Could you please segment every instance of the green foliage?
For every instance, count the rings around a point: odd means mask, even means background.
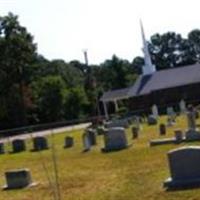
[[[85,115],[86,110],[87,112],[89,102],[88,102],[86,94],[83,87],[76,87],[71,89],[65,93],[65,101],[64,105],[65,109],[65,118],[68,119],[77,119]]]
[[[58,121],[62,119],[64,113],[63,112],[63,107],[64,101],[63,103],[64,96],[65,84],[61,77],[59,76],[47,76],[43,78],[42,78],[36,82],[33,83],[33,88],[35,103],[37,107],[36,108],[39,118],[44,122],[49,122]]]
[[[85,116],[96,116],[99,110],[98,100],[105,91],[123,88],[133,85],[139,74],[141,74],[144,63],[144,59],[138,56],[134,58],[132,63],[113,55],[111,59],[108,59],[99,65],[86,65],[77,60],[73,60],[68,63],[61,59],[49,60],[36,52],[36,45],[33,40],[33,36],[27,31],[25,27],[21,26],[16,15],[10,13],[6,16],[0,17],[0,129],[5,128],[10,128],[18,126],[22,126],[33,123],[52,122],[62,120],[66,120],[78,119]],[[184,38],[179,34],[173,32],[169,32],[162,34],[154,34],[149,42],[149,48],[152,59],[158,70],[192,64],[200,61],[200,29],[195,29],[188,34],[188,38]]]
[[[182,36],[173,32],[168,32],[162,35],[158,34],[154,34],[151,38],[151,40],[149,44],[149,47],[153,62],[156,63],[156,66],[158,70],[160,69],[164,69],[186,65],[193,64],[195,63],[194,55],[194,51],[191,47],[190,42],[186,39],[182,38]]]
[[[28,85],[30,78],[30,66],[35,57],[36,46],[33,42],[33,37],[27,32],[26,28],[20,25],[18,21],[18,17],[9,12],[8,16],[0,17],[0,86],[0,95],[2,99],[1,101],[2,103],[0,106],[2,111],[5,111],[1,113],[1,121],[8,121],[1,126],[16,126],[23,125],[27,123],[26,114],[28,107],[25,100],[28,98],[26,91],[27,91]]]

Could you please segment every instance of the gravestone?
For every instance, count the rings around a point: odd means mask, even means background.
[[[167,115],[173,117],[175,117],[176,114],[173,108],[174,107],[167,107]]]
[[[5,153],[4,144],[5,143],[0,143],[0,154],[4,154]]]
[[[83,152],[86,152],[90,150],[91,148],[91,141],[89,137],[87,132],[83,133],[82,137],[83,145],[84,149]]]
[[[169,166],[171,177],[167,179],[164,183],[164,187],[167,187],[168,189],[190,187],[200,186],[200,147],[194,146],[190,146],[188,147],[182,147],[168,152],[168,156]]]
[[[141,119],[139,116],[135,116],[134,125],[138,130],[138,131],[142,130],[141,122],[140,118]]]
[[[96,145],[97,144],[96,139],[96,131],[93,129],[87,129],[87,131],[90,142],[91,145]]]
[[[64,148],[68,148],[73,147],[74,143],[74,141],[73,137],[67,136],[65,139],[65,141]]]
[[[133,128],[132,126],[132,139],[134,139],[138,138],[139,132],[139,128],[134,126]]]
[[[33,140],[33,151],[36,151],[45,150],[49,148],[48,145],[48,143],[47,138],[41,136],[39,137],[34,137]]]
[[[195,112],[194,108],[190,105],[189,107],[188,105],[187,119],[188,125],[188,129],[185,134],[186,139],[187,141],[191,141],[200,140],[200,132],[197,131],[196,127],[196,123]]]
[[[188,130],[185,134],[186,141],[195,141],[200,140],[200,132],[192,130]]]
[[[12,149],[13,149],[12,153],[16,153],[21,152],[26,150],[26,148],[25,141],[20,139],[15,139],[17,140],[13,140],[12,143]]]
[[[109,129],[107,133],[105,133],[104,137],[104,141],[105,145],[104,149],[101,150],[105,152],[106,152],[119,150],[124,149],[128,147],[127,142],[126,134],[125,133],[125,129],[121,127],[115,127],[117,128],[113,128]]]
[[[182,99],[179,104],[180,109],[180,113],[182,113],[182,114],[186,112],[187,110],[185,101]]]
[[[160,135],[166,135],[166,128],[165,124],[160,124],[159,127],[159,131]]]
[[[30,171],[27,169],[20,169],[18,170],[14,170],[5,172],[6,184],[3,188],[4,189],[17,189],[21,188],[28,187],[36,185],[36,183],[33,183],[31,177]]]
[[[183,140],[183,133],[181,129],[176,129],[174,132],[176,143],[181,143]]]
[[[158,111],[158,107],[154,104],[152,107],[152,115],[157,119],[159,115]]]
[[[156,125],[157,124],[157,120],[153,115],[149,115],[147,121],[149,126],[150,125]]]
[[[188,130],[194,130],[195,132],[196,128],[196,124],[195,111],[193,107],[191,106],[188,107],[187,118],[188,126]]]

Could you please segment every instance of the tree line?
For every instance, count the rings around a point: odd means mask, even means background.
[[[120,58],[115,55],[101,63],[97,65],[88,65],[76,60],[66,62],[61,59],[49,60],[37,52],[37,45],[34,41],[33,37],[26,28],[21,25],[16,15],[9,13],[8,15],[0,17],[0,129],[18,127],[33,124],[54,122],[66,120],[79,119],[97,115],[101,110],[101,106],[99,106],[98,101],[104,91],[127,87],[133,85],[141,71],[144,61],[143,57],[135,57],[132,62]],[[181,35],[174,32],[169,32],[162,34],[155,34],[150,38],[149,45],[149,49],[153,62],[159,70],[193,64],[200,61],[200,30],[196,29],[190,32],[187,38],[183,38]]]

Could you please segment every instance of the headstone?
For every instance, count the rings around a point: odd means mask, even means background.
[[[181,129],[177,129],[174,131],[176,142],[177,143],[181,143],[183,140],[183,133]]]
[[[14,170],[5,172],[6,183],[8,183],[2,188],[7,189],[17,189],[27,187],[29,187],[37,184],[35,183],[33,183],[31,177],[30,171],[27,169],[21,169],[19,170]]]
[[[134,126],[133,128],[132,126],[132,139],[134,139],[138,138],[139,132],[139,128]]]
[[[149,125],[156,125],[157,124],[157,120],[153,115],[149,115],[147,120]]]
[[[108,131],[104,136],[104,138],[105,148],[101,150],[105,152],[106,152],[118,150],[124,149],[128,147],[127,142],[126,134],[125,133],[125,129],[121,127],[115,127],[117,128],[112,128],[108,130]]]
[[[173,108],[174,107],[167,107],[167,115],[173,117],[175,117],[176,114]]]
[[[13,151],[11,152],[16,153],[21,152],[26,150],[26,148],[25,141],[20,139],[17,139],[12,141],[12,145]]]
[[[160,124],[159,127],[159,131],[160,135],[166,135],[166,128],[165,124]]]
[[[186,130],[185,137],[186,141],[195,141],[200,140],[200,132],[193,130],[188,130],[187,132]]]
[[[188,125],[188,129],[185,134],[186,140],[187,141],[191,141],[200,140],[200,132],[197,131],[196,126],[195,110],[192,106],[191,104],[189,107],[188,105],[187,119]]]
[[[90,150],[91,148],[91,140],[90,140],[87,132],[86,132],[84,133],[83,133],[82,137],[84,149],[83,152],[86,152]]]
[[[181,113],[185,113],[186,111],[187,110],[185,101],[182,99],[179,104],[180,110]]]
[[[49,148],[48,145],[48,143],[47,138],[41,136],[39,137],[34,137],[33,140],[33,151],[36,151],[45,150]]]
[[[170,171],[171,177],[167,179],[164,183],[164,187],[166,187],[169,189],[177,188],[188,187],[200,186],[200,147],[194,146],[191,146],[187,147],[182,147],[168,152],[168,158]]]
[[[0,143],[0,154],[4,154],[5,153],[4,144],[5,143]]]
[[[73,147],[74,143],[74,141],[73,137],[71,137],[67,136],[65,139],[65,141],[64,148],[68,148]]]
[[[154,104],[152,107],[152,115],[157,119],[159,115],[158,111],[158,107]]]
[[[96,143],[96,131],[93,129],[88,129],[87,131],[90,142],[91,145],[96,145],[97,141]]]
[[[193,107],[191,106],[188,107],[187,118],[188,126],[188,130],[196,130],[196,122],[195,119],[196,121],[195,115],[195,111]]]
[[[136,116],[134,121],[135,123],[134,122],[136,129],[137,127],[138,131],[142,130],[142,127],[140,123],[141,123],[140,117],[138,116]]]

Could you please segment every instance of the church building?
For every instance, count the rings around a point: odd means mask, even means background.
[[[193,65],[156,71],[156,67],[152,63],[148,48],[148,44],[146,40],[142,24],[141,22],[141,29],[143,42],[144,64],[142,69],[143,73],[139,76],[134,85],[130,87],[117,90],[108,91],[104,93],[100,100],[103,103],[105,116],[108,118],[108,110],[107,108],[108,102],[113,102],[115,106],[115,110],[118,111],[118,101],[124,100],[128,101],[129,109],[131,111],[148,111],[155,103],[158,107],[163,108],[169,106],[174,106],[178,104],[182,99],[187,103],[198,103],[200,100],[200,64],[198,63]]]

